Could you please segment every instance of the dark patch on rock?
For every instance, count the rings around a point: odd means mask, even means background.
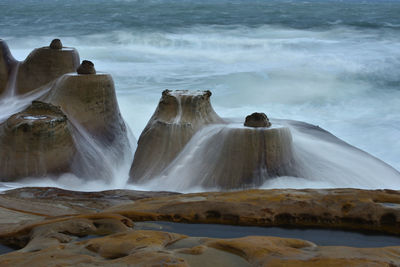
[[[213,210],[208,210],[206,213],[206,217],[209,218],[219,218],[221,217],[221,213],[219,211]]]
[[[247,116],[245,120],[244,126],[251,127],[270,127],[271,125],[267,116],[265,113],[259,113],[255,112],[250,115]]]
[[[386,213],[382,215],[380,219],[380,223],[383,225],[395,225],[397,220],[396,215],[392,213]]]

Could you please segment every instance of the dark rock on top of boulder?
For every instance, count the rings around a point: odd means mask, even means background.
[[[60,39],[53,39],[49,47],[52,49],[62,49],[63,47],[62,43]]]
[[[78,66],[77,73],[80,74],[96,74],[96,69],[95,71],[94,65],[91,61],[85,60],[84,59],[79,67]]]
[[[250,115],[247,116],[245,120],[244,126],[253,127],[270,127],[271,125],[267,116],[265,113],[259,113],[255,112]]]

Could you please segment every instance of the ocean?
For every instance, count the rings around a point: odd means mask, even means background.
[[[265,112],[270,118],[298,120],[318,125],[347,142],[367,152],[400,170],[400,1],[380,0],[367,1],[355,0],[344,1],[334,0],[264,0],[145,0],[83,0],[0,0],[0,38],[7,42],[15,58],[22,61],[33,48],[47,46],[53,38],[60,38],[64,45],[77,48],[81,58],[93,61],[97,70],[112,74],[122,115],[137,139],[155,109],[164,89],[210,90],[213,94],[211,99],[214,109],[220,116],[244,121],[245,116],[253,112]],[[400,181],[394,187],[400,187]]]

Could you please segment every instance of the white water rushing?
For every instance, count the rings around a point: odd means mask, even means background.
[[[149,10],[139,1],[100,1],[102,5],[122,6],[130,12],[137,12],[126,7],[133,3],[139,13],[128,19],[138,24],[127,24],[123,9],[111,12],[113,18],[103,25],[96,12],[92,14],[80,3],[75,11],[86,10],[88,22],[93,15],[95,23],[81,24],[88,28],[86,32],[78,25],[64,22],[62,30],[56,34],[51,30],[39,29],[41,24],[50,27],[52,18],[43,15],[33,28],[19,25],[20,19],[15,22],[14,33],[6,29],[4,22],[0,32],[16,58],[22,61],[33,48],[48,45],[53,38],[60,37],[64,45],[77,48],[82,59],[88,59],[94,62],[97,70],[111,73],[116,84],[117,95],[122,115],[137,138],[154,111],[163,90],[170,89],[211,90],[213,107],[221,117],[236,117],[243,121],[245,116],[253,112],[265,112],[269,117],[303,121],[320,126],[347,142],[367,152],[400,170],[400,39],[398,17],[398,4],[375,4],[371,1],[352,1],[348,4],[335,2],[324,8],[325,1],[304,2],[300,1],[271,1],[271,14],[264,16],[261,8],[254,8],[252,0],[245,6],[237,5],[241,12],[235,13],[235,5],[204,7],[209,13],[199,13],[204,19],[189,14],[186,22],[183,14],[168,10],[181,4],[171,0],[171,5],[163,6],[164,1],[149,1]],[[312,157],[316,173],[305,178],[282,177],[265,183],[263,187],[347,187],[400,189],[400,179],[380,163],[374,164],[356,151],[331,144],[293,129],[294,144],[303,158]],[[56,182],[50,180],[40,184],[82,190],[97,190],[109,188],[126,187],[127,174],[116,174],[112,183],[108,184],[94,181],[84,184],[79,180],[62,177]],[[14,98],[0,105],[0,119],[4,120],[15,111],[27,105],[23,100]],[[173,183],[164,185],[159,181],[159,189],[179,190]],[[151,190],[157,186],[142,187],[129,185],[130,188],[143,188]],[[142,16],[149,15],[153,20],[141,22]],[[210,8],[221,8],[222,12],[217,15]],[[251,16],[245,15],[247,5],[251,10]],[[90,27],[105,29],[101,34]],[[185,191],[202,190],[198,188],[184,188]],[[343,12],[338,11],[338,5],[343,5]],[[157,12],[156,17],[150,16],[152,11]],[[185,6],[192,1],[182,1]],[[180,21],[172,26],[175,18]],[[223,13],[227,7],[231,13]],[[215,20],[225,18],[224,23]],[[264,20],[271,17],[271,23]],[[62,18],[61,13],[54,18]],[[7,23],[12,20],[9,14]],[[351,11],[358,10],[360,15]],[[348,15],[344,10],[350,10]]]

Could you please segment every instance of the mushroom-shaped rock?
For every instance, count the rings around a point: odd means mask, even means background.
[[[271,124],[266,114],[264,113],[259,113],[255,112],[245,118],[245,121],[244,126],[251,127],[270,127],[271,125]]]
[[[127,132],[125,124],[121,116],[115,93],[113,78],[108,74],[84,75],[79,75],[70,73],[63,76],[57,80],[47,95],[42,98],[45,101],[61,107],[61,108],[68,116],[70,120],[82,127],[93,137],[100,142],[109,145],[115,142],[126,144],[127,136]]]
[[[75,72],[79,65],[80,60],[78,52],[73,48],[68,48],[64,47],[61,49],[55,49],[51,47],[44,47],[33,50],[19,66],[16,86],[18,94],[24,94],[45,85],[66,73]]]
[[[52,49],[62,49],[63,47],[62,43],[60,39],[53,39],[52,42],[51,42],[49,47]]]
[[[269,128],[251,128],[238,125],[219,125],[212,127],[208,127],[196,134],[185,147],[185,149],[161,175],[165,184],[174,184],[176,188],[184,190],[198,186],[209,188],[230,189],[235,189],[259,186],[268,179],[279,176],[297,176],[296,171],[292,148],[292,137],[289,128],[281,126],[277,126]]]
[[[70,164],[75,153],[75,148],[68,119],[64,113],[57,107],[47,103],[37,101],[33,101],[31,105],[23,111],[13,115],[0,125],[0,181],[11,181],[23,177],[35,177],[61,173],[69,171]]]
[[[6,90],[10,81],[13,72],[15,68],[17,62],[13,57],[5,41],[4,41],[0,39],[0,95],[2,95]]]
[[[84,59],[79,67],[78,66],[77,73],[80,74],[96,74],[96,69],[95,71],[94,65],[91,61],[85,60]]]
[[[165,90],[162,95],[157,108],[141,135],[138,141],[138,145],[130,173],[130,181],[137,182],[144,182],[151,178],[160,174],[174,159],[179,154],[186,144],[197,131],[206,125],[225,123],[215,112],[212,107],[210,101],[211,91],[195,91],[179,90],[175,91]]]

